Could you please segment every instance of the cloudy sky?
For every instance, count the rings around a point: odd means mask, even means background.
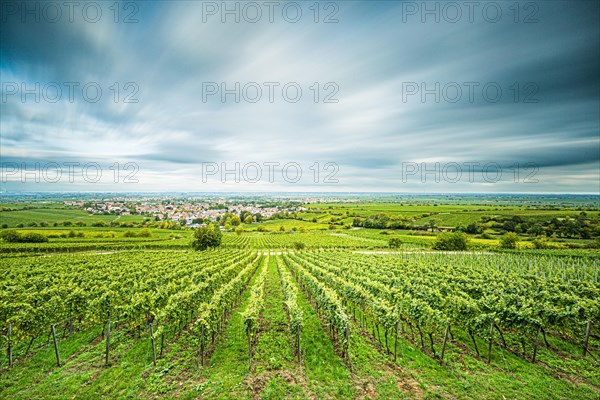
[[[250,2],[152,1],[135,3],[87,2],[2,2],[0,53],[2,190],[57,191],[281,191],[494,192],[600,192],[600,156],[599,3],[595,1],[475,2],[340,1],[336,2]]]

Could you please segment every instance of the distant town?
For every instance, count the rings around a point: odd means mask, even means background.
[[[93,215],[116,215],[120,216],[135,215],[147,216],[156,221],[173,221],[189,227],[197,227],[209,222],[219,221],[227,213],[240,216],[242,222],[257,222],[284,214],[307,210],[300,205],[294,206],[287,206],[255,203],[245,204],[236,204],[229,200],[222,199],[211,201],[192,201],[158,200],[120,199],[118,200],[88,201],[76,201],[66,200],[62,203],[66,206],[81,208]]]

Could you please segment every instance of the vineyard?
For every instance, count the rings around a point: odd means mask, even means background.
[[[599,358],[600,280],[598,258],[535,256],[501,253],[427,253],[409,252],[370,254],[345,250],[261,251],[232,248],[250,246],[244,236],[227,244],[224,249],[201,252],[179,251],[125,251],[108,254],[52,254],[45,256],[20,255],[2,258],[0,288],[1,363],[0,392],[3,397],[30,398],[50,386],[58,389],[48,397],[87,397],[85,389],[52,380],[61,375],[69,382],[87,377],[96,395],[101,387],[115,385],[133,398],[139,396],[249,398],[275,393],[272,398],[372,397],[419,398],[430,392],[446,398],[467,397],[490,398],[524,392],[527,398],[549,398],[555,391],[571,398],[594,398],[600,394]],[[512,377],[512,383],[482,391],[490,376],[504,382]],[[131,373],[127,381],[109,383],[112,370]],[[89,374],[77,375],[82,362]],[[276,239],[261,246],[278,246]],[[285,235],[267,235],[267,240]]]

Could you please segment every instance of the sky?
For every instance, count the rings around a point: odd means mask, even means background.
[[[3,1],[1,6],[0,67],[1,77],[0,148],[3,191],[246,191],[435,192],[600,193],[600,1],[458,2],[417,1],[257,2],[166,1],[124,2]]]

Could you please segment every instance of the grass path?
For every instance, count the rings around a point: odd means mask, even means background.
[[[265,304],[257,343],[252,363],[252,373],[246,382],[252,389],[254,397],[265,399],[279,399],[283,398],[300,399],[312,397],[302,371],[293,355],[292,346],[292,339],[289,333],[288,319],[284,309],[284,301],[281,284],[274,256],[271,256],[268,264],[267,281],[265,293]]]

